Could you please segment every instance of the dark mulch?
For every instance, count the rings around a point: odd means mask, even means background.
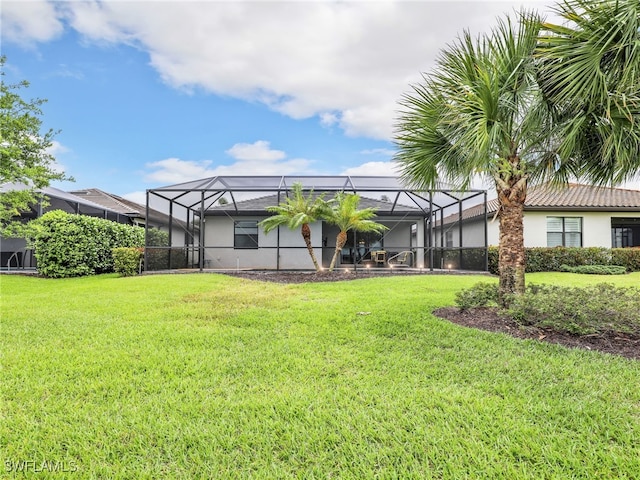
[[[450,272],[425,270],[422,272],[415,270],[404,270],[403,268],[385,269],[381,268],[359,269],[355,271],[350,268],[347,269],[343,268],[334,270],[333,272],[325,271],[319,272],[311,271],[256,271],[250,270],[234,272],[224,272],[224,274],[236,277],[287,284],[299,283],[328,282],[362,279],[377,277],[387,277],[396,276],[419,275],[480,274],[484,272],[466,272],[454,271]]]
[[[434,315],[462,326],[488,331],[504,333],[520,339],[530,339],[563,345],[568,347],[599,351],[633,359],[640,360],[640,338],[636,336],[630,336],[619,334],[576,335],[560,332],[554,330],[520,326],[508,317],[499,315],[497,310],[493,308],[479,308],[462,311],[455,307],[447,307],[434,310]],[[359,271],[310,272],[281,272],[267,271],[261,272],[251,271],[232,273],[227,274],[237,277],[288,284],[297,283],[320,282],[352,280],[379,276],[402,275],[416,275],[415,271],[393,271],[372,269],[368,271]]]
[[[578,335],[533,327],[524,327],[519,325],[507,316],[499,315],[496,308],[477,308],[466,311],[461,311],[456,307],[447,307],[435,310],[433,314],[437,316],[466,327],[495,332],[505,333],[514,337],[524,339],[530,339],[563,345],[567,347],[594,350],[638,360],[640,360],[640,337],[622,334],[608,334]]]

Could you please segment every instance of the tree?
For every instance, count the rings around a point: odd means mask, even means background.
[[[524,292],[525,259],[523,231],[523,210],[528,185],[547,182],[561,186],[574,177],[605,181],[621,181],[639,168],[637,106],[640,50],[637,46],[638,8],[627,5],[628,16],[607,18],[612,12],[614,1],[566,0],[560,10],[567,20],[578,20],[576,29],[545,24],[536,13],[521,12],[515,22],[505,16],[489,34],[473,39],[468,32],[440,54],[435,71],[401,100],[402,108],[396,139],[402,178],[421,188],[433,188],[443,180],[465,190],[474,176],[480,175],[493,180],[498,195],[500,228],[499,254],[500,300],[505,305],[509,294]],[[590,66],[608,62],[607,49],[581,49],[570,61],[568,45],[580,45],[594,30],[608,38],[597,40],[613,52],[621,47],[626,53],[625,61],[636,76],[624,74],[622,67],[609,74],[610,81],[601,78],[590,94],[584,95],[577,85]],[[606,98],[616,85],[624,85],[623,94],[618,97],[623,106],[623,99],[633,103],[636,114],[609,108],[613,103],[600,105],[603,90]],[[610,26],[622,18],[634,25],[617,29]],[[622,38],[618,31],[634,29],[637,34]],[[610,131],[612,135],[597,135],[598,131]]]
[[[640,175],[640,2],[629,0],[565,0],[555,8],[556,12],[569,22],[565,25],[543,24],[538,51],[540,84],[545,94],[567,121],[562,131],[558,154],[563,162],[572,162],[582,177],[595,184],[604,185],[617,184]]]
[[[301,183],[294,183],[292,186],[291,196],[287,198],[277,206],[267,207],[267,211],[276,214],[258,223],[263,229],[267,233],[280,226],[284,225],[293,230],[301,227],[301,233],[316,271],[320,271],[321,268],[317,261],[311,242],[311,230],[309,224],[314,222],[323,216],[327,209],[327,204],[323,199],[323,195],[316,197],[312,191],[305,197]]]
[[[7,84],[4,80],[4,71],[1,71],[2,79],[0,86],[0,183],[6,189],[0,197],[0,233],[4,231],[13,217],[17,216],[42,199],[37,190],[47,186],[51,181],[68,179],[63,172],[57,171],[54,167],[54,157],[47,151],[51,146],[56,132],[50,129],[41,135],[41,106],[47,101],[42,99],[24,100],[17,91],[30,85],[25,80],[17,84]],[[11,184],[27,185],[27,189],[12,189]],[[6,59],[3,55],[0,59],[0,70],[4,66]]]
[[[347,231],[352,230],[363,232],[381,232],[387,229],[387,227],[370,219],[376,216],[374,208],[358,209],[360,200],[360,196],[356,194],[348,194],[344,192],[339,192],[335,197],[331,205],[331,209],[326,212],[324,219],[329,223],[337,226],[340,230],[336,239],[336,245],[333,257],[330,264],[329,271],[333,271],[338,257],[347,240]]]

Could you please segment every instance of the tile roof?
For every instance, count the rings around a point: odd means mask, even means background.
[[[562,208],[573,209],[640,209],[640,191],[617,188],[600,187],[578,184],[570,184],[563,188],[554,188],[545,186],[530,187],[525,204],[525,208],[530,209]]]
[[[619,188],[601,187],[579,184],[569,184],[565,187],[557,188],[546,185],[529,187],[525,204],[525,210],[563,210],[586,211],[622,211],[627,210],[640,211],[640,191]],[[484,214],[484,206],[480,204],[465,209],[462,213],[462,220],[473,218]],[[494,215],[498,208],[498,201],[496,197],[487,202],[487,212],[490,216]],[[454,214],[444,218],[444,224],[458,221],[458,214]]]

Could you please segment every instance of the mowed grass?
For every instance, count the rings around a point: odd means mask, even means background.
[[[60,280],[2,276],[2,404],[0,427],[4,477],[122,479],[266,478],[441,479],[640,478],[640,362],[459,327],[431,315],[432,309],[453,304],[454,293],[488,277],[450,275],[378,278],[325,284],[279,285],[204,273],[200,275],[159,275],[125,278],[106,276]],[[640,285],[640,273],[612,278],[561,273],[527,275],[528,282],[578,284],[606,281],[622,285]]]

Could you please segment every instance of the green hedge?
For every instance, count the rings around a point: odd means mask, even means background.
[[[620,248],[610,249],[599,247],[536,247],[525,249],[526,255],[526,273],[553,271],[561,271],[562,264],[572,267],[584,265],[619,265],[625,267],[626,271],[640,271],[640,248]],[[490,273],[498,274],[498,247],[489,247],[488,256],[488,269]]]
[[[33,222],[35,227],[35,253],[39,273],[48,277],[59,278],[114,272],[112,249],[118,247],[144,247],[144,228],[126,225],[99,218],[69,214],[59,210],[47,213]]]
[[[626,269],[624,266],[614,265],[585,265],[573,266],[563,265],[560,267],[560,271],[573,273],[584,274],[607,275],[621,275],[626,273]]]

